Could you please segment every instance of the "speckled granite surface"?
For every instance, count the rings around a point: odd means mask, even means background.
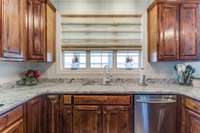
[[[68,80],[56,80],[58,81],[51,80],[53,81],[49,80],[48,81],[44,81],[36,86],[25,87],[15,86],[11,87],[3,86],[0,87],[0,104],[4,104],[4,106],[0,107],[0,114],[1,114],[27,101],[37,96],[44,94],[180,94],[191,97],[195,99],[200,100],[200,88],[189,87],[177,85],[178,84],[168,83],[164,82],[166,83],[159,82],[149,83],[148,86],[139,86],[136,81],[131,82],[121,81],[117,81],[113,83],[110,85],[103,85],[89,81],[86,81],[88,82],[82,80],[78,81]]]

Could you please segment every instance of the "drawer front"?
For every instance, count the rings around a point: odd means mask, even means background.
[[[116,105],[127,105],[131,104],[131,96],[100,96],[96,95],[98,96],[94,95],[76,95],[78,96],[74,96],[74,104],[80,104],[78,105],[84,104],[88,105],[89,104],[101,104]]]
[[[7,119],[7,115],[2,115],[4,116],[0,116],[0,131],[1,131],[5,128],[6,128]]]
[[[23,106],[20,106],[16,108],[5,114],[1,116],[0,117],[0,131],[9,126],[18,120],[23,117]]]
[[[65,95],[64,94],[63,99],[64,104],[72,104],[72,96],[70,95]]]
[[[197,101],[189,98],[185,98],[185,99],[184,103],[186,107],[198,113],[200,113],[200,102]]]
[[[2,133],[24,133],[24,126],[23,119],[21,119],[19,120],[5,129],[5,130],[2,131]]]

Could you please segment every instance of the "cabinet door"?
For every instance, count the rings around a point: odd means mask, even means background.
[[[47,95],[46,101],[47,117],[46,121],[47,125],[47,129],[46,129],[47,131],[45,132],[50,133],[60,133],[59,129],[60,121],[60,111],[59,96],[55,95],[49,95],[48,97]]]
[[[41,98],[39,97],[40,98],[36,98],[32,100],[27,103],[27,133],[41,133],[41,128],[42,130],[41,123]]]
[[[101,110],[99,106],[75,106],[73,112],[73,133],[102,133],[102,119]]]
[[[27,40],[29,41],[28,48],[28,57],[30,60],[34,60],[43,61],[45,60],[46,56],[45,35],[45,1],[43,0],[29,0],[28,5],[28,21],[29,25],[28,26],[29,31],[28,36],[29,39]]]
[[[199,8],[197,4],[182,4],[180,10],[180,34],[181,32],[180,39],[180,59],[186,60],[199,59],[200,57],[200,43],[198,35],[200,30],[199,29],[199,25],[200,21],[199,17]]]
[[[186,127],[185,131],[187,131],[184,133],[200,133],[200,115],[191,111],[187,109],[185,109],[185,129]]]
[[[2,34],[2,57],[6,58],[22,60],[26,57],[27,36],[26,24],[27,10],[27,1],[25,0],[2,0]]]
[[[164,61],[169,61],[178,60],[179,58],[179,5],[175,4],[161,4],[160,8],[160,20],[161,18],[159,25],[160,35],[159,49],[159,60]]]
[[[73,131],[72,120],[72,106],[68,105],[69,106],[64,106],[63,108],[62,123],[62,133],[73,133],[72,129]]]
[[[103,133],[132,133],[132,131],[131,126],[133,125],[131,119],[131,110],[129,106],[105,106],[103,109]]]
[[[2,133],[24,133],[24,128],[23,124],[24,126],[23,121],[22,119],[20,120],[19,120],[6,129],[1,132]]]

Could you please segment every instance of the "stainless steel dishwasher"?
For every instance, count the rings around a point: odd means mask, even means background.
[[[135,96],[134,115],[134,133],[176,133],[177,123],[177,97],[174,95],[137,95]]]

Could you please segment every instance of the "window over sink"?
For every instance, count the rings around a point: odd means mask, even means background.
[[[63,62],[65,70],[66,69],[76,70],[87,69],[102,69],[106,66],[108,66],[112,69],[119,69],[130,70],[137,69],[141,67],[141,52],[140,50],[124,51],[114,51],[116,50],[110,51],[97,51],[91,50],[93,51],[88,50],[86,51],[64,51],[63,54],[64,58]]]
[[[138,69],[142,67],[142,45],[143,41],[142,20],[142,16],[138,15],[61,15],[61,41],[62,61],[61,67],[62,65],[63,70],[72,71],[82,71],[86,72],[90,71],[103,70],[105,66],[109,66],[112,70],[117,71],[126,70],[126,71]]]

